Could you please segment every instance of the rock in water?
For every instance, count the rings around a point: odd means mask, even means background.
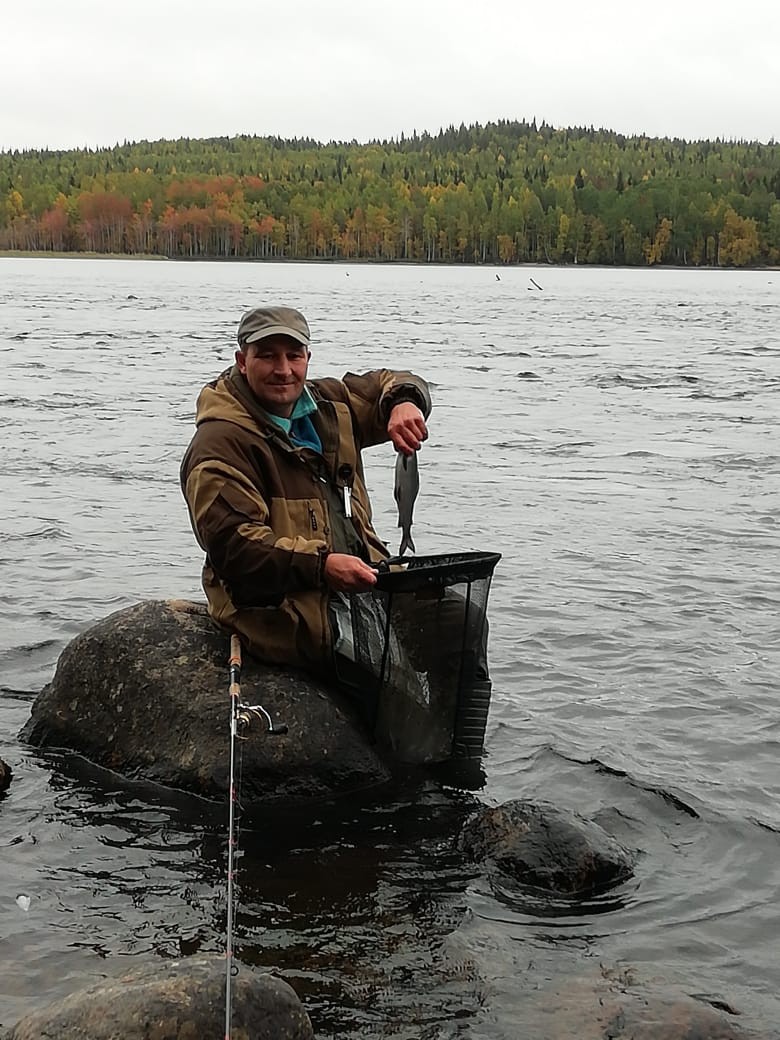
[[[649,984],[637,977],[632,968],[609,969],[600,963],[598,972],[548,979],[523,993],[523,1036],[541,1040],[651,1040],[768,1040],[777,1033],[744,1032],[730,1017],[741,1012],[731,1008],[724,1014],[700,999],[694,999],[674,987],[653,982]]]
[[[225,799],[229,786],[230,699],[228,693],[229,637],[209,619],[204,606],[177,600],[143,602],[113,614],[76,637],[61,654],[54,677],[37,698],[20,737],[37,746],[72,749],[97,764],[130,778],[185,790],[210,798]],[[301,804],[374,786],[389,780],[389,770],[377,754],[347,703],[303,672],[264,666],[247,657],[242,670],[241,692],[243,704],[262,704],[275,722],[289,726],[285,736],[267,736],[265,722],[253,719],[239,748],[243,758],[241,803],[245,809]]]
[[[204,955],[162,965],[156,964],[76,993],[22,1019],[4,1036],[4,1040],[40,1040],[51,1037],[72,1040],[198,1040],[225,1035],[225,958],[220,956]],[[267,974],[260,974],[242,965],[232,982],[232,1036],[255,1040],[313,1040],[314,1035],[310,1020],[294,991],[287,983]]]
[[[10,767],[0,758],[0,793],[4,792],[10,785],[12,774]]]
[[[497,807],[484,809],[465,824],[459,839],[459,847],[474,859],[485,861],[507,880],[557,895],[582,896],[598,892],[618,884],[631,876],[634,864],[633,854],[611,837],[597,824],[573,812],[567,812],[550,805],[518,801],[509,801]]]

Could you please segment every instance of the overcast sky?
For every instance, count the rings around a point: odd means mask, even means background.
[[[642,5],[621,0],[483,0],[476,2],[421,0],[273,0],[153,0],[132,0],[118,5],[95,0],[27,0],[3,6],[0,60],[0,149],[94,147],[130,140],[246,134],[362,141],[461,124],[536,117],[557,127],[591,125],[630,134],[708,138],[780,139],[780,0],[756,0],[735,4],[719,0],[650,0]]]

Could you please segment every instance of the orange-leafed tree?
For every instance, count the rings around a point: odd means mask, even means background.
[[[129,199],[115,192],[87,191],[80,194],[77,200],[77,207],[81,218],[78,228],[88,250],[103,253],[109,252],[116,253],[124,252],[126,248],[125,234],[132,216],[132,207]]]
[[[65,195],[60,192],[53,206],[42,214],[38,222],[42,249],[61,252],[71,248],[73,237],[71,232],[68,208],[68,201]]]

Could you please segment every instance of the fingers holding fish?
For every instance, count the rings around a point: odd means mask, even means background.
[[[427,427],[423,413],[418,406],[411,402],[400,402],[391,411],[387,429],[391,441],[396,450],[406,456],[410,455],[419,450],[422,444],[428,437]]]

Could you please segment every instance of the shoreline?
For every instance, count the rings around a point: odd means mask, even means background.
[[[0,259],[78,259],[167,261],[177,263],[295,264],[309,264],[333,266],[392,266],[468,268],[502,271],[527,268],[538,270],[616,270],[645,271],[779,272],[780,265],[770,265],[735,267],[721,267],[706,265],[678,265],[572,264],[550,264],[542,262],[486,263],[431,262],[420,260],[375,260],[367,258],[346,259],[342,258],[231,257],[210,256],[188,257],[170,257],[160,254],[101,253],[84,251],[0,250]]]
[[[143,260],[165,260],[170,259],[161,254],[141,254],[103,253],[84,251],[19,250],[0,250],[0,258],[28,259],[100,259]]]

